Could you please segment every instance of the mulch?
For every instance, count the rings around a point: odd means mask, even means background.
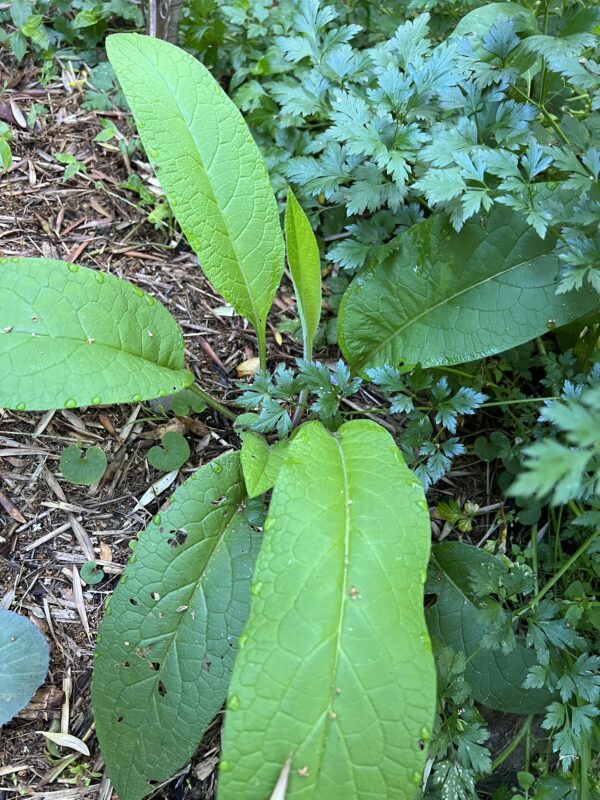
[[[192,453],[178,480],[182,480],[201,464],[240,444],[229,423],[211,410],[191,420],[160,418],[149,404],[34,413],[0,410],[0,606],[24,614],[39,627],[51,645],[51,667],[47,680],[30,705],[0,733],[0,800],[24,796],[38,800],[110,800],[114,795],[95,740],[90,694],[94,643],[105,600],[115,586],[130,553],[129,542],[141,530],[176,484],[145,506],[135,507],[147,488],[161,476],[147,464],[146,452],[168,428],[186,433]],[[135,171],[158,198],[160,190],[141,154],[122,155],[116,141],[94,142],[103,118],[113,120],[125,141],[133,137],[124,111],[90,111],[81,106],[86,84],[65,65],[62,78],[42,87],[32,65],[17,65],[6,55],[0,57],[0,80],[8,82],[0,101],[0,118],[12,126],[14,165],[0,177],[0,256],[48,257],[72,261],[128,279],[157,297],[177,319],[184,332],[188,367],[194,372],[200,385],[226,405],[235,399],[236,366],[256,356],[256,338],[241,318],[224,312],[224,302],[204,279],[195,256],[172,223],[151,226],[135,195],[121,185]],[[216,718],[191,764],[152,796],[164,800],[194,800],[214,797],[220,723]],[[65,446],[78,442],[102,445],[110,465],[101,483],[88,488],[71,485],[62,478],[58,461]],[[490,475],[479,475],[467,465],[459,465],[441,488],[440,495],[478,497],[482,507],[493,502]],[[289,361],[302,353],[296,341],[278,332],[277,323],[294,315],[290,284],[285,282],[272,311],[268,336],[279,361]],[[91,752],[90,757],[51,747],[38,731],[59,730],[85,741]],[[106,573],[103,582],[90,587],[80,579],[80,566],[94,558]],[[69,153],[85,164],[85,170],[64,181],[65,165],[57,162],[56,153]],[[490,533],[494,515],[483,515],[475,540]],[[434,521],[436,539],[449,535],[450,528]],[[34,103],[44,107],[35,122],[26,119]]]

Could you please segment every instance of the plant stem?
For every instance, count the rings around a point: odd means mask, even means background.
[[[497,757],[492,763],[492,772],[507,759],[518,746],[521,741],[527,734],[531,726],[532,717],[530,714],[514,738],[509,744]]]
[[[559,400],[560,396],[547,396],[549,397],[530,398],[500,401],[487,402],[480,405],[483,408],[520,404],[538,403],[553,400]]]
[[[258,344],[259,355],[260,369],[264,371],[267,367],[266,344],[266,330],[264,325],[256,325],[256,332]]]
[[[532,600],[522,607],[514,612],[515,616],[521,615],[526,611],[535,606],[539,601],[563,576],[586,551],[589,546],[598,536],[600,532],[596,531],[587,538],[584,542],[571,556],[554,576],[536,594]]]
[[[208,405],[230,420],[235,421],[237,417],[236,414],[227,408],[205,391],[195,384],[192,384],[187,388],[203,400]]]

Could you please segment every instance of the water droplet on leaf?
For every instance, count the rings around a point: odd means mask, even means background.
[[[252,584],[251,590],[251,594],[256,597],[257,596],[259,596],[261,592],[263,587],[263,583],[259,581]]]
[[[239,698],[236,694],[232,694],[229,698],[227,702],[227,709],[233,711],[239,710],[241,706],[241,703]]]
[[[69,409],[74,408],[77,406],[77,401],[72,398],[68,398],[64,403],[65,408]]]

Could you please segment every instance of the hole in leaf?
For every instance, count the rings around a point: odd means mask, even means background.
[[[158,671],[160,668],[160,662],[152,661],[153,662],[149,662],[149,664],[150,668],[154,671]]]
[[[182,545],[186,542],[188,534],[185,529],[181,529],[177,531],[173,530],[169,532],[176,535],[172,538],[168,539],[168,544],[173,548],[175,548]]]
[[[119,716],[116,720],[117,723],[122,723],[123,719],[123,716]]]
[[[129,661],[125,661],[123,664],[124,669],[125,668],[129,668],[130,667],[130,663]]]
[[[158,684],[157,690],[160,696],[163,697],[167,694],[167,690],[162,681],[159,681]]]
[[[138,600],[132,597],[129,599],[130,604],[134,606],[138,606]]]

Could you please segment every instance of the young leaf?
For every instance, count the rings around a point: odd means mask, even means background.
[[[36,410],[138,401],[171,394],[193,382],[192,373],[182,369],[184,361],[184,342],[177,323],[163,306],[141,290],[114,276],[57,260],[22,258],[0,259],[0,294],[2,301],[0,312],[0,374],[11,377],[0,384],[0,407]]]
[[[64,478],[70,483],[77,485],[92,485],[101,479],[107,467],[107,458],[101,447],[97,446],[89,447],[85,453],[78,445],[71,445],[63,450],[60,459],[60,468]]]
[[[551,233],[541,240],[520,214],[505,208],[493,208],[484,227],[479,221],[468,221],[459,234],[455,233],[441,215],[432,216],[398,236],[401,249],[381,263],[371,265],[356,277],[342,299],[338,321],[338,340],[346,359],[356,370],[388,364],[419,363],[425,367],[469,362],[509,349],[590,312],[598,306],[593,291],[575,291],[556,296],[556,285],[561,263],[553,251],[556,241]]]
[[[316,421],[303,426],[291,442],[275,486],[253,588],[252,610],[236,662],[227,706],[220,779],[220,800],[263,800],[273,789],[288,755],[293,755],[287,796],[331,800],[367,795],[374,800],[392,797],[411,800],[419,784],[426,755],[418,743],[430,735],[435,702],[435,674],[423,613],[423,585],[430,541],[429,521],[421,486],[403,462],[390,435],[373,422],[359,421],[343,425],[334,436]]]
[[[444,645],[465,656],[467,660],[465,678],[476,700],[490,708],[509,713],[541,713],[552,698],[546,690],[522,688],[529,669],[537,663],[535,652],[526,646],[523,640],[518,637],[516,647],[507,655],[499,649],[483,648],[481,643],[489,621],[473,597],[469,584],[470,578],[488,565],[493,566],[497,558],[479,548],[457,542],[435,545],[432,550],[432,562],[441,570],[443,581],[440,585],[436,604],[428,609],[426,616],[430,633]]]
[[[156,469],[165,472],[170,472],[183,466],[187,461],[190,455],[190,448],[188,443],[183,435],[175,431],[168,431],[163,436],[161,442],[161,446],[154,446],[148,452],[147,457],[148,463]]]
[[[0,726],[7,722],[25,707],[44,680],[48,669],[49,657],[48,644],[38,628],[27,619],[11,611],[0,609]]]
[[[271,489],[274,485],[287,452],[289,440],[280,440],[271,445],[259,434],[249,431],[242,434],[241,461],[245,484],[250,497],[256,497]]]
[[[294,286],[299,314],[302,325],[304,344],[304,358],[308,360],[312,359],[312,344],[319,324],[321,309],[321,283],[320,258],[317,243],[309,221],[303,209],[296,199],[293,191],[289,187],[285,216],[285,228],[287,252],[287,258]]]
[[[87,585],[95,585],[101,582],[104,578],[104,571],[98,567],[96,560],[91,560],[83,563],[80,570],[80,577]]]
[[[245,496],[238,455],[231,452],[204,466],[175,492],[166,511],[159,513],[139,538],[132,558],[110,601],[98,638],[92,694],[97,733],[111,779],[121,800],[139,800],[152,791],[154,784],[168,778],[192,755],[204,731],[224,701],[240,633],[247,618],[250,596],[250,581],[260,537],[251,526],[242,509]]]
[[[217,290],[254,325],[260,340],[264,341],[266,318],[283,270],[283,241],[277,206],[263,160],[241,114],[203,65],[193,56],[164,41],[131,33],[108,36],[107,52],[135,118],[143,144],[181,228],[199,257],[201,266]]]

